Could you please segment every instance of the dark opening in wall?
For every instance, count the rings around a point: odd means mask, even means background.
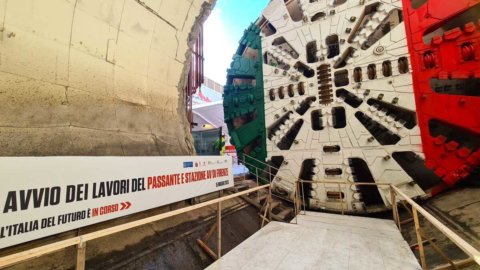
[[[363,100],[358,97],[354,94],[342,88],[336,91],[336,96],[344,99],[345,102],[349,105],[354,108],[358,108],[363,102]]]
[[[379,123],[363,113],[364,112],[356,111],[355,116],[360,122],[370,133],[381,145],[393,145],[399,142],[401,138],[396,134],[392,132],[388,129]]]
[[[277,147],[281,150],[290,150],[291,147],[293,143],[294,143],[297,136],[300,131],[304,121],[303,119],[298,119],[286,134],[280,141],[277,145]]]
[[[348,61],[353,55],[355,51],[356,50],[352,47],[350,47],[346,49],[339,59],[335,62],[334,67],[336,69],[345,67]]]
[[[289,84],[287,88],[288,95],[289,97],[293,97],[294,95],[294,86],[293,84]]]
[[[326,38],[327,52],[327,58],[329,59],[339,55],[340,51],[339,44],[339,40],[338,35],[334,35],[331,35]]]
[[[317,13],[313,16],[311,18],[311,22],[314,22],[319,20],[325,17],[327,15],[323,12],[319,12]]]
[[[396,152],[392,153],[392,157],[413,180],[424,190],[427,190],[443,182],[441,178],[436,175],[433,170],[428,169],[425,165],[425,161],[419,156],[415,153],[411,151],[403,151],[401,152]]]
[[[351,32],[348,38],[348,43],[352,43],[355,38],[359,33],[368,23],[371,19],[374,14],[377,10],[381,3],[380,2],[376,2],[372,4],[370,4],[365,6],[363,11],[360,17],[359,17],[355,26]]]
[[[315,174],[315,159],[305,159],[302,163],[299,175],[299,179],[307,181],[312,181]],[[310,206],[309,205],[309,198],[311,198],[312,184],[310,183],[306,183],[302,182],[299,189],[301,199],[306,202],[306,207]]]
[[[270,89],[269,91],[269,95],[270,101],[274,101],[275,99],[275,89]]]
[[[257,24],[265,36],[267,36],[267,37],[276,33],[276,29],[263,15],[260,20],[259,20]]]
[[[285,96],[284,91],[284,87],[282,86],[281,85],[278,89],[278,95],[280,99],[284,99]]]
[[[446,137],[446,142],[454,141],[458,143],[458,148],[466,147],[475,152],[480,146],[480,134],[471,131],[436,119],[432,119],[428,121],[429,132],[432,137],[442,136]]]
[[[394,9],[389,12],[389,13],[384,19],[377,27],[368,37],[366,41],[362,44],[362,49],[365,50],[369,48],[383,37],[388,34],[391,30],[398,26],[403,20],[403,16],[402,11],[398,9]]]
[[[463,29],[466,24],[471,22],[476,24],[480,18],[480,3],[477,3],[463,12],[456,15],[447,20],[444,20],[433,26],[425,31],[423,38],[424,44],[429,44],[432,38],[437,35],[442,36],[446,32],[458,28]]]
[[[429,0],[412,0],[411,2],[412,8],[417,9],[427,2]]]
[[[269,162],[267,163],[272,167],[268,167],[268,169],[265,169],[269,172],[267,174],[270,181],[270,182],[273,181],[273,180],[277,174],[279,169],[282,165],[285,159],[284,160],[284,156],[272,156]]]
[[[346,0],[335,0],[331,1],[328,1],[332,3],[330,4],[335,7],[346,3],[348,1]]]
[[[315,71],[309,67],[305,64],[300,61],[298,61],[294,66],[294,68],[304,75],[305,77],[310,78],[314,76],[315,75]]]
[[[296,51],[284,37],[279,37],[275,39],[274,40],[272,43],[273,46],[276,46],[288,53],[292,58],[297,59],[299,56],[298,52]]]
[[[304,82],[299,82],[297,86],[298,94],[301,96],[305,94],[305,86]]]
[[[362,69],[360,68],[362,67],[358,67],[354,68],[354,74],[353,72],[354,81],[357,82],[357,83],[362,81],[363,73]]]
[[[405,108],[388,103],[377,99],[371,98],[367,100],[367,104],[375,107],[381,111],[385,111],[387,116],[391,116],[396,121],[398,121],[403,124],[406,128],[411,129],[417,125],[416,112]]]
[[[271,140],[280,129],[280,127],[286,123],[286,121],[290,119],[291,114],[293,114],[293,112],[291,111],[289,111],[286,113],[268,127],[267,130],[268,139]]]
[[[400,74],[404,74],[408,72],[409,72],[409,65],[408,58],[406,57],[400,57],[398,60],[398,66],[399,72]]]
[[[339,145],[332,145],[328,146],[325,146],[323,147],[323,151],[326,153],[330,153],[339,152],[341,148],[340,147]]]
[[[384,77],[390,77],[392,74],[392,70],[391,61],[387,61],[389,60],[382,62],[382,73]]]
[[[316,101],[316,97],[312,96],[310,97],[308,97],[300,103],[299,107],[296,110],[297,113],[301,115],[304,115],[309,108],[311,107],[312,103]]]
[[[303,12],[300,6],[299,0],[284,0],[286,6],[292,20],[295,22],[301,21],[303,18]]]
[[[344,69],[345,70],[336,71],[334,74],[334,82],[336,87],[340,87],[345,86],[349,84],[349,79],[348,70]]]
[[[480,96],[480,78],[456,79],[444,79],[430,78],[430,86],[433,91],[437,93],[449,95],[476,96]]]
[[[375,183],[375,180],[367,164],[363,159],[359,158],[349,158],[349,164],[351,168],[353,176],[354,182],[358,182]],[[377,205],[381,204],[383,205],[384,203],[380,194],[376,186],[357,186],[357,190],[359,190],[362,195],[362,200],[365,204],[367,206]]]
[[[369,66],[368,64],[367,71],[368,79],[371,80],[375,79],[377,78],[376,65],[374,64],[370,64]]]
[[[307,42],[306,49],[306,53],[307,63],[314,63],[318,62],[317,51],[317,44],[315,40],[308,43]]]
[[[345,198],[345,194],[343,192],[337,191],[327,191],[327,199],[330,200],[344,200]]]
[[[325,171],[325,175],[330,176],[335,176],[342,175],[342,169],[340,168],[326,168]]]
[[[315,110],[311,112],[311,120],[312,130],[316,131],[321,130],[323,130],[324,127],[323,126],[322,114],[321,110]]]
[[[271,53],[267,52],[265,52],[263,56],[264,64],[265,64],[282,69],[283,70],[288,71],[290,68],[290,66],[284,62],[274,57]]]
[[[344,107],[333,107],[332,109],[333,127],[336,129],[345,128],[346,124],[346,112]]]

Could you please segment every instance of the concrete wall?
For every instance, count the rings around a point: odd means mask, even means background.
[[[183,89],[189,53],[190,33],[195,31],[196,23],[206,18],[215,0],[76,0],[0,0],[0,156],[87,155],[184,155],[194,153],[183,104]]]

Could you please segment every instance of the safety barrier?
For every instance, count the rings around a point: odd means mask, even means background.
[[[417,239],[417,244],[419,249],[420,261],[423,270],[428,269],[428,268],[425,256],[424,243],[428,242],[439,255],[446,260],[448,264],[447,267],[443,267],[439,269],[457,269],[470,263],[475,263],[480,265],[480,252],[443,224],[440,221],[419,205],[407,195],[394,185],[386,183],[339,182],[329,181],[313,181],[297,180],[297,190],[300,190],[300,183],[323,184],[338,184],[339,195],[341,191],[340,186],[342,185],[346,186],[348,185],[363,186],[367,185],[382,186],[389,186],[391,196],[393,220],[401,232],[402,221],[400,219],[398,208],[398,202],[407,203],[411,206],[411,210],[405,207],[408,211],[412,213]],[[437,229],[468,255],[470,259],[459,261],[454,261],[448,257],[446,253],[441,250],[434,242],[431,238],[429,238],[421,227],[419,216],[419,213]],[[296,204],[306,206],[303,196],[301,199],[298,195],[295,199],[300,202]],[[342,207],[342,215],[344,211]],[[305,207],[303,210],[306,211]]]
[[[446,260],[451,268],[456,269],[470,263],[476,263],[480,266],[480,252],[443,224],[399,189],[393,185],[385,183],[364,183],[358,182],[354,183],[346,182],[322,181],[314,181],[296,180],[296,184],[294,204],[295,212],[296,216],[301,213],[301,205],[306,212],[304,198],[299,196],[300,183],[332,184],[333,183],[338,185],[340,192],[340,186],[354,185],[359,186],[364,185],[389,186],[390,190],[392,206],[393,219],[400,231],[402,222],[400,219],[398,208],[398,202],[407,203],[411,206],[411,210],[415,227],[422,269],[427,269],[427,263],[425,258],[424,243],[425,241],[429,242],[436,252]],[[120,225],[60,241],[50,244],[28,250],[5,256],[0,258],[0,268],[6,267],[72,246],[77,246],[77,254],[76,269],[81,270],[85,269],[85,259],[86,243],[89,241],[164,219],[211,205],[217,204],[217,220],[215,226],[217,230],[217,254],[209,254],[216,259],[221,258],[221,228],[222,208],[221,203],[225,201],[265,189],[267,189],[269,194],[267,201],[264,214],[261,216],[263,225],[265,221],[271,221],[271,201],[272,197],[271,184],[266,184],[243,191],[187,207]],[[421,227],[419,216],[421,215],[456,245],[467,254],[471,258],[459,262],[451,260],[426,234]],[[203,247],[204,250],[209,250],[209,253],[215,253],[207,247]],[[211,236],[213,229],[207,234]]]
[[[270,192],[270,184],[265,185],[259,186],[240,192],[225,196],[205,202],[179,209],[131,222],[115,226],[105,229],[60,241],[24,251],[5,256],[0,258],[0,268],[2,268],[16,264],[25,261],[72,246],[77,246],[77,252],[76,269],[81,270],[85,269],[86,242],[116,233],[158,221],[181,214],[186,213],[201,208],[212,205],[217,204],[217,226],[218,230],[217,249],[217,255],[219,259],[221,256],[221,226],[222,208],[221,203],[225,201],[267,188]],[[266,215],[271,215],[271,213],[266,213]]]

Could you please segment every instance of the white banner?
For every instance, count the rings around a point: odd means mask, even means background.
[[[231,156],[203,156],[187,157],[175,156],[173,157],[0,157],[0,249],[32,240],[93,224],[217,191],[233,186],[232,165]]]

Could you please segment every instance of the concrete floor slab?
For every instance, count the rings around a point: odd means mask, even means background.
[[[388,220],[312,212],[306,212],[305,215],[298,215],[297,219],[293,219],[291,224],[276,222],[272,222],[254,234],[241,244],[207,268],[211,270],[222,269],[355,269],[422,269],[414,255],[396,227],[393,221]]]

